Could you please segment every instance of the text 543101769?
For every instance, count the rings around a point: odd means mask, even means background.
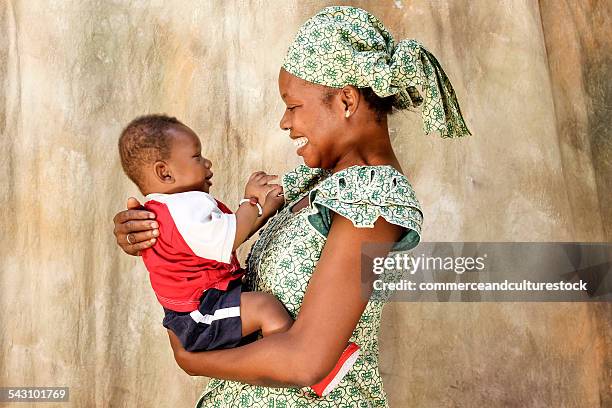
[[[69,397],[69,387],[0,387],[0,402],[67,402]]]

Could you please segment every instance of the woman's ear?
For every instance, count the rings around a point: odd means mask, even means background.
[[[341,89],[340,93],[340,97],[345,109],[345,115],[347,118],[354,114],[360,104],[361,94],[357,88],[351,85],[347,85]]]
[[[158,161],[154,163],[154,171],[156,179],[162,183],[170,184],[176,182],[172,174],[171,170],[166,162],[162,161]]]

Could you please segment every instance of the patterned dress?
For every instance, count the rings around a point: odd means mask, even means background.
[[[379,215],[389,222],[405,227],[405,232],[397,246],[408,250],[419,243],[423,214],[413,189],[405,176],[390,166],[353,166],[333,174],[321,169],[313,169],[302,165],[282,177],[287,205],[270,221],[254,245],[247,260],[249,286],[255,290],[272,293],[286,306],[293,318],[298,315],[308,283],[322,252],[331,223],[331,211],[350,219],[357,228],[372,228]],[[367,305],[350,339],[361,347],[361,355],[341,383],[327,397],[318,397],[308,388],[274,388],[248,385],[238,382],[214,379],[210,381],[195,407],[262,408],[327,407],[388,407],[387,401],[378,367],[378,334],[384,302],[371,300]],[[293,205],[305,196],[309,196],[309,205],[295,213],[290,212]]]

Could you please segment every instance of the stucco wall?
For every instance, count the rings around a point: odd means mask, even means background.
[[[111,218],[137,190],[122,174],[115,143],[122,126],[141,112],[165,112],[178,116],[200,135],[207,156],[213,161],[216,181],[213,192],[229,204],[239,199],[243,181],[255,168],[280,173],[301,162],[278,124],[283,108],[275,82],[284,51],[301,23],[324,5],[349,4],[364,7],[380,17],[397,38],[418,38],[438,57],[454,85],[473,137],[462,140],[443,140],[422,135],[420,116],[410,112],[391,116],[393,144],[425,210],[424,241],[609,241],[612,236],[610,106],[610,7],[603,2],[511,1],[206,1],[0,1],[0,219],[0,386],[71,386],[71,406],[192,406],[207,379],[187,377],[175,364],[161,322],[162,312],[153,295],[142,262],[123,254],[114,244]],[[381,331],[381,366],[391,407],[601,407],[611,404],[611,306],[591,304],[396,304],[387,306]]]

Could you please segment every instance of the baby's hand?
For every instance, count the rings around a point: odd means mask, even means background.
[[[252,173],[246,185],[245,190],[245,198],[257,197],[258,201],[262,206],[265,204],[268,193],[275,188],[280,186],[277,184],[267,184],[272,180],[278,177],[277,175],[268,175],[262,171]]]
[[[285,199],[283,193],[283,189],[281,185],[277,185],[267,194],[266,199],[263,206],[263,217],[268,218],[276,214],[276,213],[285,203]]]

